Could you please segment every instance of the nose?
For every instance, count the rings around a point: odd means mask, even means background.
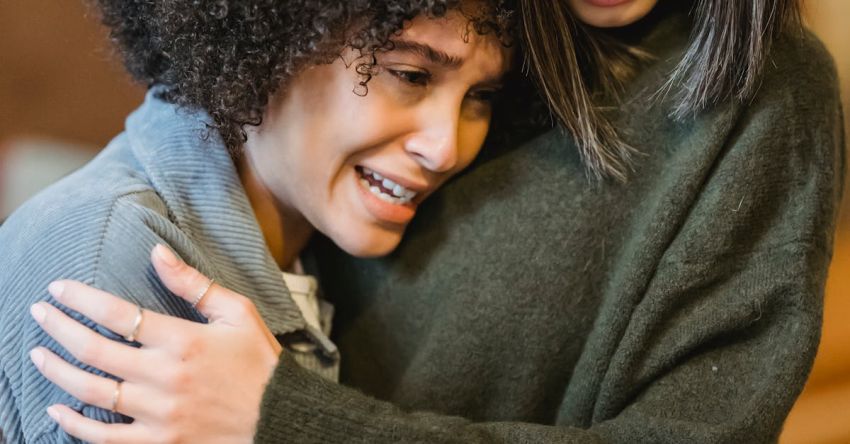
[[[446,172],[455,168],[458,163],[458,117],[451,113],[442,111],[443,117],[434,117],[427,119],[427,123],[418,131],[410,135],[405,141],[405,150],[421,165],[430,171],[439,172]]]

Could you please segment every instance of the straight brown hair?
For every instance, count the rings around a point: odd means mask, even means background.
[[[639,48],[619,41],[605,33],[585,26],[574,17],[565,0],[520,0],[521,33],[530,72],[555,118],[574,138],[589,175],[597,179],[608,178],[625,182],[637,151],[623,140],[602,111],[603,103],[616,98],[617,92],[651,56]],[[772,44],[779,35],[789,29],[801,27],[799,0],[690,0],[690,16],[693,22],[691,36],[683,57],[670,74],[660,92],[673,92],[675,105],[670,115],[676,119],[687,119],[719,103],[729,100],[745,102],[753,97],[759,86],[759,79]]]

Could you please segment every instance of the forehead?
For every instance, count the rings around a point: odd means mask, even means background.
[[[481,35],[477,32],[474,25],[467,16],[456,10],[449,10],[444,17],[432,18],[420,15],[412,20],[403,30],[396,40],[420,43],[426,45],[451,57],[463,61],[464,68],[472,65],[486,75],[500,75],[508,68],[513,50],[505,45],[500,38],[493,33]]]

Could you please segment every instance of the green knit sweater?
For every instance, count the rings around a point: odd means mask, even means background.
[[[341,386],[302,370],[285,354],[265,392],[256,442],[378,443],[383,442],[681,443],[724,442],[756,443],[774,441],[810,370],[820,336],[823,287],[832,250],[834,224],[843,175],[843,137],[837,80],[832,61],[820,42],[806,33],[777,42],[758,94],[748,105],[726,104],[683,123],[667,118],[672,103],[650,99],[680,55],[688,32],[684,20],[670,20],[653,31],[644,43],[658,58],[633,81],[614,119],[623,136],[643,153],[628,184],[593,183],[586,179],[574,142],[560,131],[550,131],[517,148],[497,153],[448,185],[422,207],[403,244],[391,257],[378,260],[354,260],[317,241],[318,269],[327,298],[337,305],[334,338],[342,353]]]

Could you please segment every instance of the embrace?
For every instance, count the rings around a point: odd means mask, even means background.
[[[802,25],[797,0],[240,0],[97,0],[99,12],[132,77],[149,88],[145,100],[98,157],[25,203],[0,228],[0,440],[12,443],[94,442],[99,443],[398,442],[479,443],[754,443],[775,441],[812,365],[820,334],[823,290],[843,177],[844,138],[835,68],[824,48]]]

